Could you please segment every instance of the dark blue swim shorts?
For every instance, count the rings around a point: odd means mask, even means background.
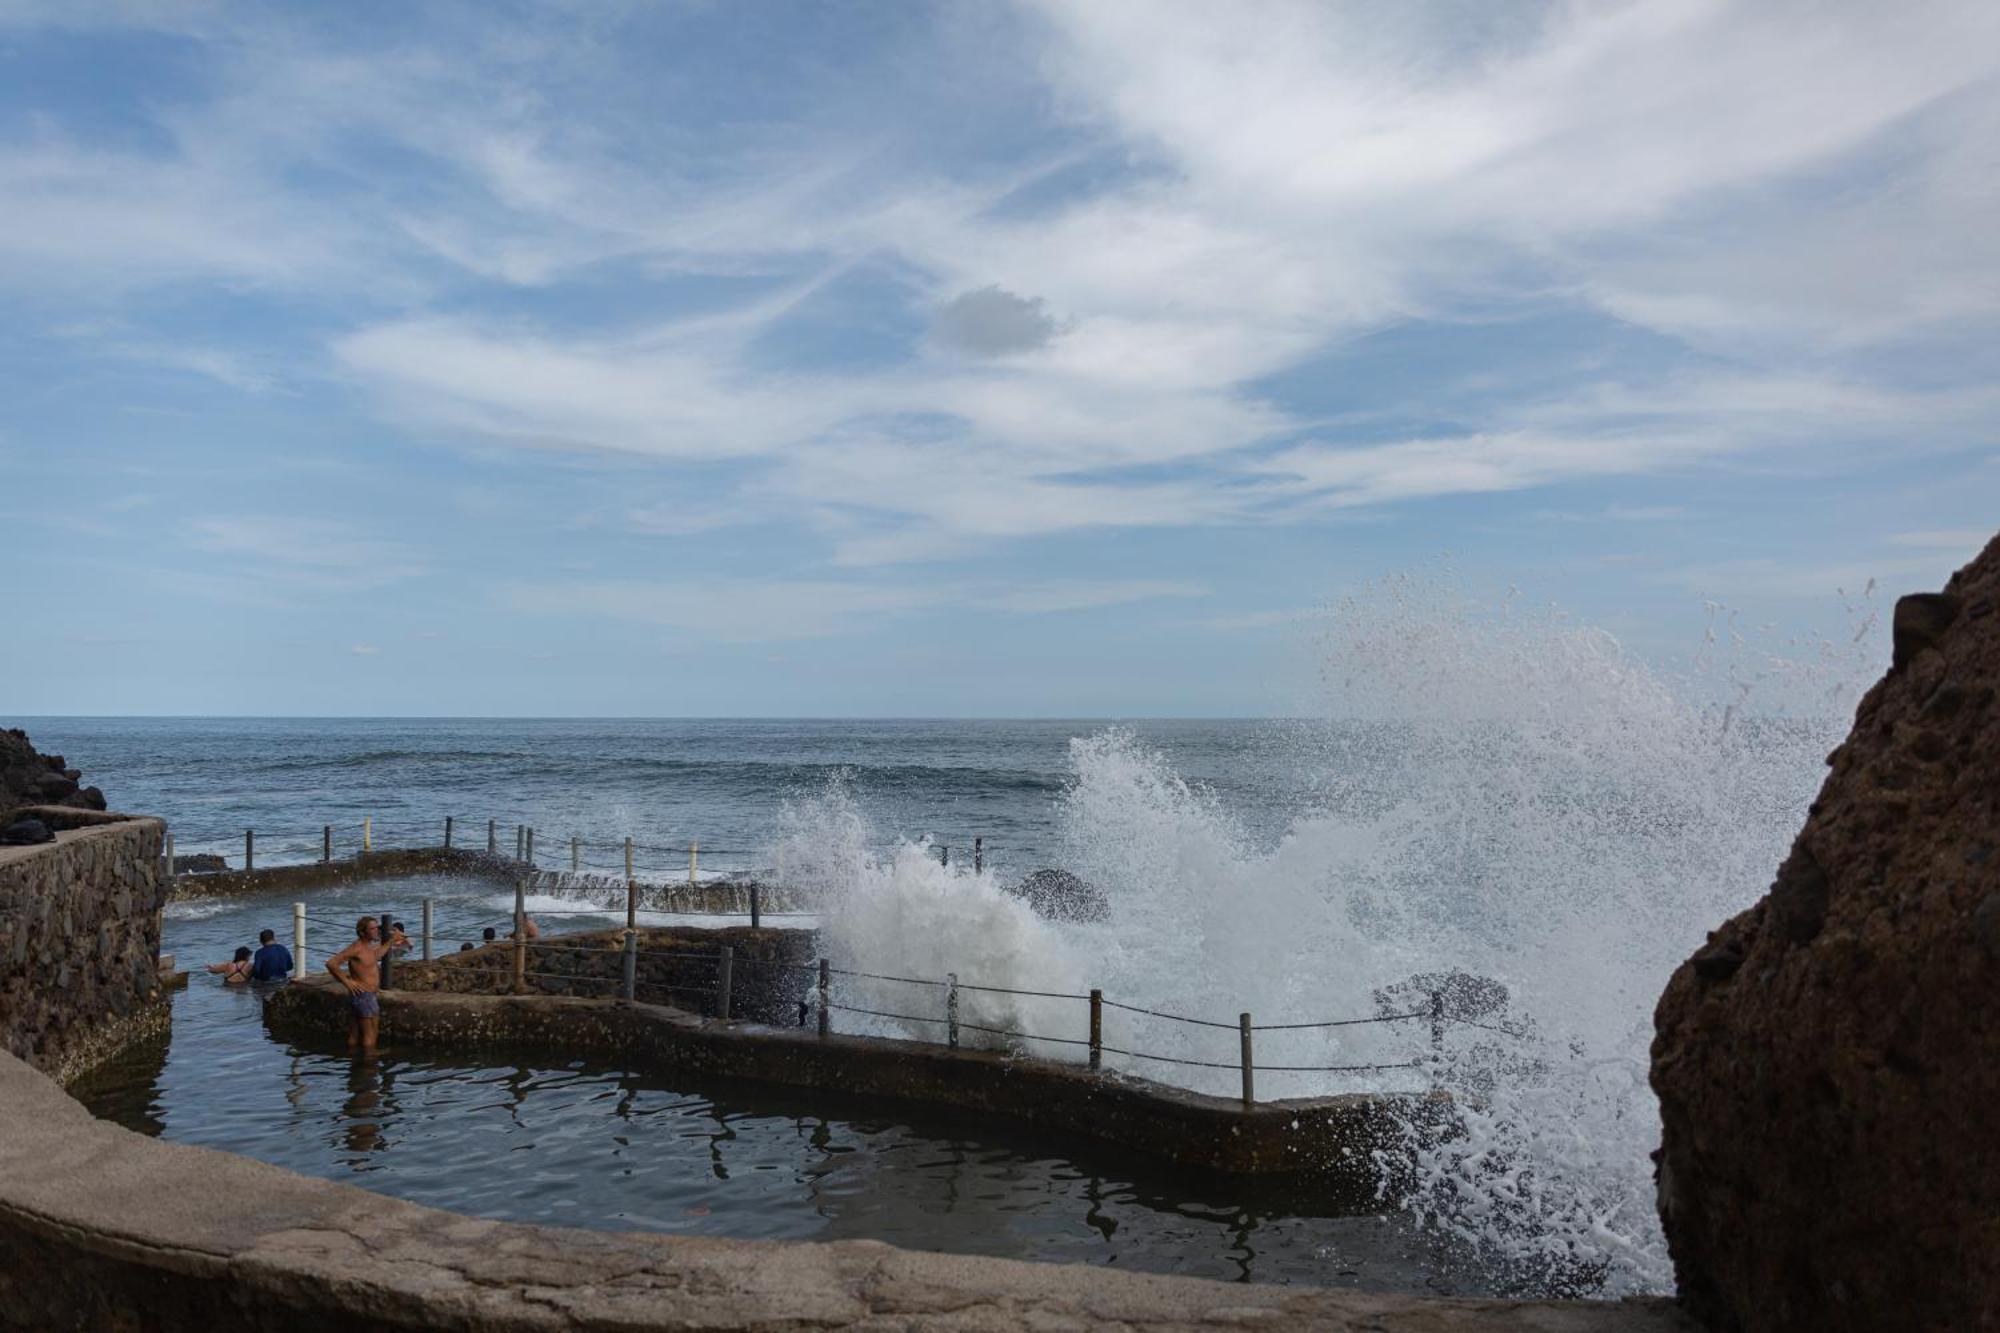
[[[354,1015],[358,1018],[379,1018],[379,997],[377,992],[364,991],[351,994],[350,1001]]]

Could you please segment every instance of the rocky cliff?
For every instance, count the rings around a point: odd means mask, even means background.
[[[1903,598],[1895,610],[1893,667],[1864,698],[1806,824],[1763,901],[1722,926],[1674,976],[1657,1009],[1652,1081],[1661,1101],[1660,1204],[1683,1298],[1697,1315],[1720,1330],[2000,1329],[2000,1132],[1991,1123],[2000,1082],[2000,538],[1937,593]]]
[[[63,755],[43,755],[37,751],[24,731],[17,729],[0,729],[0,816],[16,807],[31,805],[55,805],[101,811],[106,809],[106,800],[97,787],[81,787],[81,772],[67,766]]]

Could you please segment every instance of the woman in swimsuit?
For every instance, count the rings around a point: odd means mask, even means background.
[[[251,978],[252,950],[247,947],[240,947],[236,950],[233,962],[207,965],[207,972],[223,975],[225,985],[247,984]]]

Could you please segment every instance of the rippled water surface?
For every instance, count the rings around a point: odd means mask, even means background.
[[[272,1038],[261,1021],[262,996],[198,972],[177,999],[170,1043],[134,1052],[78,1090],[99,1115],[172,1140],[229,1149],[293,1169],[429,1204],[519,1221],[751,1238],[873,1238],[921,1249],[1100,1264],[1220,1278],[1435,1291],[1481,1291],[1494,1285],[1490,1275],[1456,1276],[1455,1258],[1400,1217],[1359,1214],[1312,1183],[1274,1186],[1187,1172],[1109,1148],[940,1111],[743,1084],[680,1081],[599,1061],[553,1059],[546,1052],[449,1058],[434,1050],[385,1048],[377,1063],[356,1062],[335,1046],[300,1047]],[[387,906],[413,919],[422,896],[436,899],[441,947],[456,947],[458,927],[505,906],[491,885],[428,880],[384,883],[315,894],[313,913],[335,918]],[[265,925],[289,935],[289,902],[253,899],[169,907],[165,943],[186,968],[223,958]],[[311,953],[322,960],[333,938],[315,926]]]

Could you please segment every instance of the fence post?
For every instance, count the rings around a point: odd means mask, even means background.
[[[372,852],[372,816],[365,816],[363,822],[363,854]]]
[[[497,855],[497,820],[489,818],[488,825],[487,852],[489,856]]]
[[[427,962],[433,959],[433,928],[434,922],[433,899],[426,897],[421,903],[422,919],[421,929],[422,959]]]
[[[830,1034],[830,960],[822,957],[818,962],[818,1035],[823,1038]]]
[[[330,863],[332,858],[333,836],[333,825],[323,825],[322,863]]]
[[[726,1021],[731,1017],[731,1008],[733,973],[733,947],[724,944],[720,950],[718,983],[717,1017]]]
[[[947,1045],[955,1050],[959,1045],[959,1010],[960,1000],[956,973],[947,973]]]
[[[940,844],[941,865],[945,867],[949,866],[949,844]]]
[[[165,835],[165,843],[164,847],[166,867],[166,875],[170,880],[175,874],[174,835],[170,828]]]
[[[525,879],[517,878],[515,884],[514,930],[512,963],[514,992],[526,993],[525,975],[526,947]]]
[[[760,889],[758,883],[753,880],[749,886],[749,899],[751,926],[754,930],[760,927]]]
[[[516,844],[514,857],[515,863],[520,863],[524,858],[525,836],[525,826],[517,823],[516,830]]]
[[[254,831],[246,828],[245,835],[244,868],[247,871],[254,869]]]
[[[534,862],[534,841],[535,829],[530,825],[526,830],[525,859],[528,865],[533,866]]]
[[[1102,989],[1093,988],[1089,994],[1089,1067],[1094,1071],[1101,1069],[1102,1059]]]
[[[453,844],[454,817],[448,814],[445,818],[444,837],[444,848],[448,850],[452,848]]]
[[[974,868],[976,874],[983,873],[983,836],[975,836],[974,845]]]
[[[628,877],[626,883],[627,896],[626,911],[626,928],[628,932],[636,931],[636,913],[638,902],[638,886],[636,880]]]
[[[636,1001],[636,973],[638,936],[636,931],[628,927],[624,934],[623,948],[621,992],[623,1000],[629,1004]]]
[[[308,972],[306,949],[306,927],[305,906],[304,902],[294,902],[293,907],[293,948],[295,969],[294,976],[304,977]]]
[[[691,840],[689,848],[689,876],[688,880],[690,888],[694,888],[698,881],[698,842]]]
[[[571,839],[571,850],[572,874],[579,873],[581,869],[581,849],[580,837],[573,835]]]
[[[1430,1032],[1434,1058],[1442,1055],[1445,1023],[1443,1005],[1443,992],[1441,988],[1432,991],[1430,998]]]
[[[1249,1107],[1255,1104],[1253,1050],[1252,1037],[1252,1015],[1243,1012],[1239,1017],[1241,1044],[1241,1063],[1242,1099],[1245,1106]]]

